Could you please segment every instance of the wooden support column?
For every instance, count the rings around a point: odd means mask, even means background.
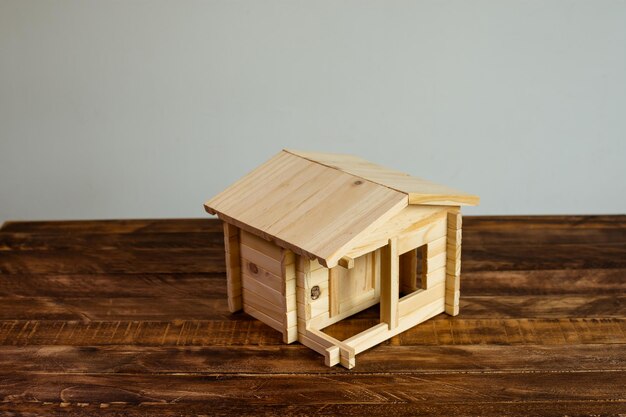
[[[339,281],[343,278],[339,268],[336,267],[329,270],[329,318],[335,317],[339,312]]]
[[[239,228],[229,223],[223,222],[226,262],[227,284],[228,307],[230,312],[235,312],[242,309],[242,292],[240,250],[240,241]]]
[[[285,296],[285,301],[286,309],[283,326],[283,341],[286,343],[291,343],[298,340],[297,316],[296,281],[296,258],[294,253],[287,249],[283,249],[281,255],[281,267],[283,282],[283,293]]]
[[[397,239],[393,238],[388,241],[388,245],[381,249],[381,282],[380,305],[380,317],[381,321],[387,323],[390,330],[397,328],[399,321],[398,311],[399,289],[399,261]]]
[[[446,282],[445,305],[445,312],[450,315],[455,316],[459,314],[460,288],[461,256],[462,222],[461,213],[458,211],[448,212],[447,223],[446,262]]]

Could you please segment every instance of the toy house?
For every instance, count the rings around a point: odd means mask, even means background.
[[[460,290],[461,220],[460,205],[478,205],[478,197],[385,168],[357,157],[346,155],[284,150],[207,202],[204,209],[223,220],[226,257],[228,304],[231,312],[241,310],[281,332],[285,343],[298,341],[323,355],[327,366],[340,364],[348,368],[355,367],[355,355],[440,313],[458,314]],[[346,340],[338,340],[323,332],[324,328],[376,304],[380,307],[380,323]]]

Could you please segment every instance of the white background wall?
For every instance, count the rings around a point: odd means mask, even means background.
[[[570,213],[626,213],[626,1],[466,1],[90,1],[0,0],[0,220],[203,216],[202,202],[284,147],[351,153],[482,196],[482,206],[466,211],[471,214]]]

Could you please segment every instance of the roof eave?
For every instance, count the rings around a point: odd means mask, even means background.
[[[408,193],[409,205],[432,205],[455,206],[477,206],[480,202],[480,198],[475,195],[464,194],[452,195],[429,195],[414,193]]]

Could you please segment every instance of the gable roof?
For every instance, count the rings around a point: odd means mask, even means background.
[[[376,171],[376,175],[367,178],[349,171],[330,166],[334,154],[308,154],[308,158],[292,151],[282,151],[204,204],[206,210],[243,229],[259,235],[299,254],[318,259],[326,267],[336,266],[338,261],[370,232],[378,228],[409,205],[410,194],[380,183],[384,171]],[[389,171],[393,179],[397,177],[393,171]],[[312,157],[328,162],[328,164],[316,160]]]

